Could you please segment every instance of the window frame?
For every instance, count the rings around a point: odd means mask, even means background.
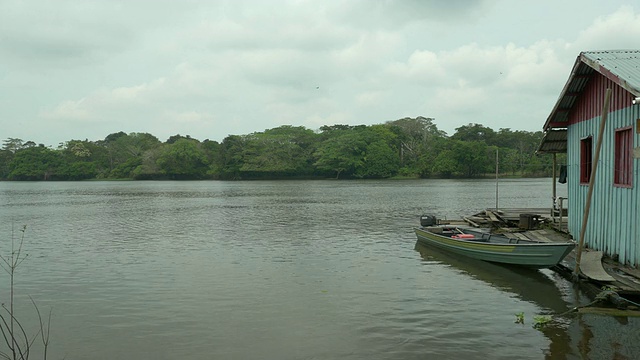
[[[614,130],[614,148],[613,171],[613,185],[616,187],[631,188],[633,183],[633,126],[630,126],[619,128]]]
[[[590,135],[580,139],[580,185],[587,185],[590,180],[591,173],[593,170],[593,137],[594,136]]]

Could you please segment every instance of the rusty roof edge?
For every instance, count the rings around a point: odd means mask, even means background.
[[[640,90],[634,87],[626,81],[615,74],[611,70],[606,68],[603,64],[601,64],[596,60],[589,59],[585,54],[585,52],[581,52],[579,57],[580,61],[581,61],[602,75],[620,86],[635,96],[640,96]]]
[[[537,149],[534,153],[538,155],[542,154],[559,153],[566,153],[566,144],[567,140],[566,137],[567,129],[549,129],[544,132],[544,134]],[[544,145],[549,142],[560,143],[565,143],[565,147],[552,150],[544,150]],[[549,138],[553,133],[557,134],[564,133],[564,139],[559,139],[549,140]]]
[[[567,91],[572,80],[575,76],[577,72],[579,65],[580,65],[583,53],[581,52],[579,56],[577,56],[576,60],[569,76],[555,104],[544,125],[543,128],[545,131],[549,129],[551,121],[557,111],[564,96]]]
[[[583,63],[620,86],[627,91],[637,97],[640,97],[640,89],[635,87],[631,84],[617,75],[612,71],[601,64],[596,60],[591,59],[585,54],[593,54],[595,51],[582,51],[577,57],[569,77],[558,98],[550,114],[546,120],[543,129],[545,131],[551,128],[558,128],[551,126],[552,120],[558,112],[561,103],[571,83],[574,78],[581,63]]]

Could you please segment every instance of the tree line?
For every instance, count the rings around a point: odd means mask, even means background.
[[[216,179],[226,180],[261,179],[324,178],[353,179],[403,177],[475,178],[495,173],[496,153],[499,154],[500,174],[515,176],[549,176],[552,166],[550,157],[535,156],[535,152],[542,138],[542,132],[513,131],[504,127],[497,131],[476,123],[461,126],[450,136],[438,129],[431,117],[406,118],[375,125],[341,125],[323,126],[318,131],[287,125],[245,135],[231,135],[219,142],[208,139],[201,141],[190,136],[174,135],[163,142],[150,133],[113,133],[98,141],[70,140],[54,148],[16,138],[5,139],[0,154],[0,180],[77,180],[100,179],[171,180]]]

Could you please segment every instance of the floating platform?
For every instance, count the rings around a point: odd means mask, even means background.
[[[515,240],[523,239],[547,242],[564,242],[572,237],[567,230],[566,223],[558,222],[550,208],[516,208],[500,209],[490,208],[470,216],[466,216],[459,220],[445,222],[453,224],[466,224],[471,226],[492,228],[492,232],[501,233]],[[604,287],[615,291],[620,295],[640,300],[640,269],[629,267],[604,256],[602,252],[586,248],[582,252],[579,270],[580,274],[576,277],[574,273],[577,247],[557,266],[553,270],[568,278],[579,279],[582,285],[590,286],[592,291],[600,291]]]
[[[579,269],[582,274],[588,278],[594,280],[601,282],[605,282],[609,283],[617,281],[612,276],[607,273],[602,264],[603,253],[600,251],[582,251],[581,259]]]

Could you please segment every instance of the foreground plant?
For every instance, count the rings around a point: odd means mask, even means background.
[[[515,314],[516,318],[516,319],[515,323],[520,324],[524,324],[524,312],[520,312]]]
[[[541,329],[548,324],[553,321],[553,317],[549,315],[534,315],[533,318],[533,328],[540,330]],[[515,314],[516,318],[515,323],[518,324],[524,324],[525,322],[525,317],[524,312],[520,312]]]
[[[49,334],[51,318],[51,312],[50,312],[45,326],[41,313],[33,298],[29,297],[36,311],[39,321],[40,330],[34,335],[29,337],[26,332],[20,321],[16,318],[14,308],[14,296],[15,296],[14,283],[15,275],[17,267],[29,256],[23,250],[24,239],[27,228],[25,224],[20,230],[21,233],[19,241],[16,243],[15,235],[12,228],[11,243],[11,251],[8,258],[0,254],[0,265],[9,275],[10,281],[9,302],[8,306],[4,303],[1,304],[3,311],[0,311],[0,330],[4,341],[8,349],[8,353],[0,350],[0,358],[12,360],[25,360],[29,358],[31,348],[35,341],[39,336],[43,344],[43,358],[46,359],[49,342]]]
[[[538,315],[533,317],[534,321],[534,323],[533,327],[537,329],[541,329],[542,328],[553,320],[551,316],[547,315]]]

